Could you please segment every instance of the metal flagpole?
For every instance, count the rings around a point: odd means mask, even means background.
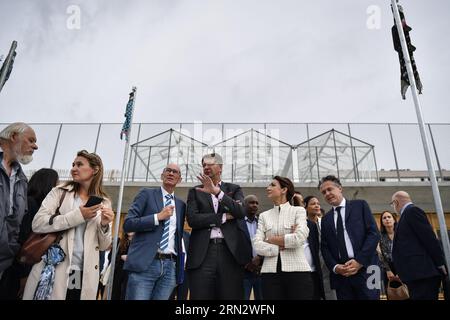
[[[111,259],[110,274],[108,278],[107,291],[107,300],[111,300],[115,267],[115,263],[117,254],[117,250],[121,210],[123,194],[125,179],[126,175],[128,155],[130,143],[131,131],[133,117],[135,98],[136,100],[136,87],[133,87],[131,92],[129,101],[127,105],[126,118],[122,132],[125,133],[126,139],[121,177],[121,182],[119,192],[117,208],[114,225],[114,234],[112,252]],[[131,105],[131,110],[128,109]]]
[[[440,232],[447,268],[450,268],[450,246],[441,199],[437,182],[434,168],[431,160],[429,144],[425,129],[421,108],[419,100],[410,57],[407,47],[406,41],[397,4],[397,0],[391,0],[395,21],[402,48],[403,55],[407,70],[411,91],[415,106],[419,126],[424,150],[430,179],[431,183],[436,212],[439,220]]]
[[[6,77],[10,68],[11,60],[13,59],[13,55],[17,47],[17,41],[13,41],[8,55],[4,62],[3,66],[4,66],[1,74],[0,75],[0,91],[1,91],[6,81]]]

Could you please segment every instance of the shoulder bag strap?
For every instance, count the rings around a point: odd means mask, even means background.
[[[60,199],[59,205],[54,214],[50,217],[49,224],[50,225],[54,224],[53,223],[54,218],[60,214],[60,208],[64,200],[65,196],[67,192],[67,190],[64,190],[62,195]]]

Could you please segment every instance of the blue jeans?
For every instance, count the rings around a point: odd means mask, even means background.
[[[168,300],[172,292],[176,285],[176,262],[169,259],[154,259],[151,264],[148,270],[141,272],[129,272],[126,294],[125,300]]]
[[[254,296],[254,300],[262,300],[262,283],[260,275],[255,275],[248,272],[245,272],[244,281],[243,279],[244,285],[244,299],[249,301],[251,293],[251,292],[253,288]]]

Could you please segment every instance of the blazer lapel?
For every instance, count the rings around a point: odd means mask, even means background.
[[[203,197],[204,201],[205,201],[209,204],[211,211],[211,212],[215,212],[213,202],[211,196],[211,194],[199,191],[197,191],[197,194],[201,197]],[[200,186],[203,187],[203,186],[204,185]]]
[[[345,213],[345,222],[347,222],[349,218],[351,211],[352,206],[352,202],[348,200],[346,200]]]
[[[163,208],[163,196],[161,188],[156,188],[153,193],[154,195],[154,201],[159,213]]]
[[[182,209],[181,209],[183,205],[182,201],[175,197],[176,209],[176,213],[177,223],[179,230],[183,230],[184,226],[183,224],[184,222],[182,218]]]
[[[331,209],[326,215],[326,216],[330,215],[329,222],[331,225],[331,227],[334,237],[336,237],[336,229],[335,225],[334,218],[335,213],[333,209]],[[327,221],[325,220],[327,219],[323,220],[321,221],[323,222]]]

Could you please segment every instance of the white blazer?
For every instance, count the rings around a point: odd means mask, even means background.
[[[305,256],[303,245],[308,236],[309,232],[306,219],[306,210],[302,207],[292,206],[287,202],[260,214],[258,224],[258,228],[255,236],[253,240],[254,249],[258,255],[264,256],[263,265],[261,271],[263,273],[276,273],[276,268],[279,254],[281,258],[281,270],[284,272],[310,272],[311,269]],[[284,234],[285,250],[279,250],[279,246],[267,242],[264,240],[271,236],[279,236]],[[291,227],[296,224],[297,226],[295,232],[291,233]]]

